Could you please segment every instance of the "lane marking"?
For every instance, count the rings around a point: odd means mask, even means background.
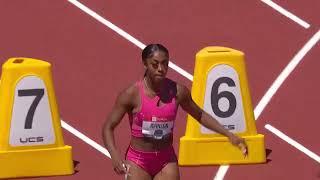
[[[78,1],[76,0],[67,0],[71,3],[98,21],[114,31],[129,41],[137,46],[141,49],[142,49],[147,45],[145,45],[141,42],[126,32],[101,16]]]
[[[103,154],[110,158],[111,158],[110,154],[109,153],[105,148],[88,137],[71,126],[65,122],[66,121],[61,120],[61,126],[68,131],[91,146]]]
[[[285,68],[276,79],[268,90],[259,102],[254,111],[255,118],[257,121],[262,112],[270,101],[271,99],[280,87],[285,80],[296,67],[302,60],[303,58],[312,48],[320,39],[320,29],[303,47],[293,58]],[[214,176],[214,180],[223,180],[223,179],[229,168],[229,165],[223,165],[225,166],[220,166],[215,177]]]
[[[260,0],[271,7],[280,13],[285,16],[302,26],[307,29],[310,27],[310,24],[309,24],[295,15],[283,8],[277,4],[273,2],[270,0]]]
[[[257,120],[263,110],[280,87],[285,80],[296,67],[302,60],[307,53],[313,48],[320,39],[320,29],[303,47],[293,58],[281,73],[273,83],[271,86],[262,98],[256,107],[255,110],[254,115],[255,113],[255,117]]]
[[[320,157],[316,154],[305,147],[282,132],[269,124],[266,124],[265,127],[268,130],[283,140],[299,150],[305,154],[319,163],[320,163]]]
[[[222,180],[227,172],[229,168],[229,165],[221,165],[219,168],[219,169],[216,174],[216,175],[213,180]]]
[[[111,29],[118,34],[132,43],[137,46],[141,49],[143,49],[147,46],[120,28],[101,16],[78,1],[76,0],[67,0],[71,3],[101,23]],[[169,67],[173,69],[179,73],[183,76],[192,81],[193,80],[193,76],[189,73],[178,66],[171,61],[169,63]]]

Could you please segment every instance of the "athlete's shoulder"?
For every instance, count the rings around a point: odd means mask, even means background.
[[[190,92],[189,88],[185,85],[180,83],[177,83],[177,97],[179,101],[182,101],[190,96]]]
[[[135,102],[135,98],[136,98],[139,91],[136,83],[133,83],[131,84],[119,92],[117,98],[116,102],[119,104],[121,104],[130,107],[134,106]]]
[[[121,91],[120,90],[120,94],[118,95],[120,95],[132,98],[133,97],[137,95],[139,91],[138,83],[140,82],[136,82],[134,83],[133,83],[128,86]]]

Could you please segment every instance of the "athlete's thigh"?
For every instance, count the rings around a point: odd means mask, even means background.
[[[177,162],[171,162],[169,163],[157,174],[156,175],[154,178],[154,180],[180,180],[179,168]]]
[[[129,161],[125,162],[130,166],[128,174],[129,174],[126,180],[152,180],[152,177],[144,170],[133,162]]]

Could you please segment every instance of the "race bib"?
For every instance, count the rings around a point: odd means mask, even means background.
[[[175,121],[154,121],[154,119],[153,117],[153,121],[146,121],[144,120],[142,124],[142,134],[146,137],[151,137],[155,139],[161,139],[167,135],[168,135],[171,133],[172,133],[174,122]]]

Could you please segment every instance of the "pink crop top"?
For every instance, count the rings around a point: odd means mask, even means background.
[[[173,130],[174,126],[174,122],[176,117],[178,107],[176,103],[176,91],[175,82],[168,80],[166,80],[166,84],[167,88],[165,88],[168,92],[164,93],[166,97],[165,100],[161,100],[164,103],[160,106],[157,105],[160,101],[160,97],[156,96],[153,98],[148,97],[144,92],[143,81],[136,82],[136,86],[138,87],[140,96],[140,111],[129,115],[129,117],[131,128],[131,132],[132,136],[137,137],[150,137],[156,139],[160,139],[171,134]]]

